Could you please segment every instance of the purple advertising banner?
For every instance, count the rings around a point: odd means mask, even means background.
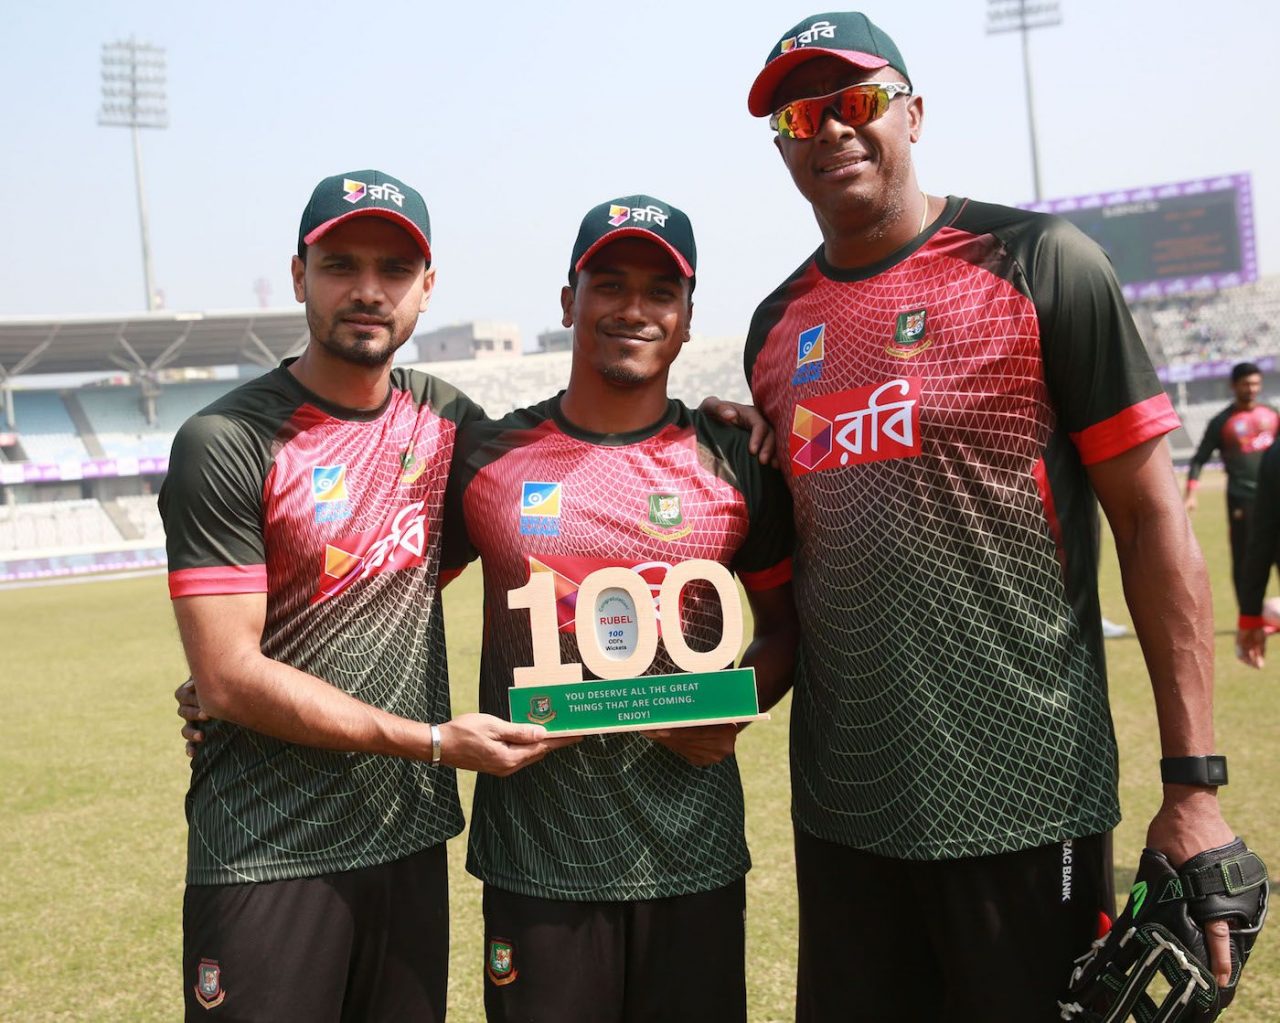
[[[1157,377],[1165,384],[1205,379],[1223,379],[1228,378],[1232,369],[1240,359],[1180,364],[1157,368]],[[1273,356],[1262,356],[1251,360],[1264,374],[1273,372],[1277,365],[1277,358]]]
[[[1112,260],[1127,300],[1133,301],[1226,288],[1254,282],[1258,276],[1251,180],[1249,174],[1231,174],[1188,181],[1050,200],[1024,205],[1025,209],[1056,214],[1072,222],[1102,246]]]
[[[163,568],[167,562],[164,548],[148,548],[31,558],[16,557],[0,561],[0,583],[12,583],[94,575],[101,573]]]
[[[53,463],[43,462],[21,462],[0,464],[0,484],[12,484],[38,482],[53,482],[165,474],[168,468],[168,456],[82,460],[71,460]]]

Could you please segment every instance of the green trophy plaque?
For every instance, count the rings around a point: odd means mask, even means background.
[[[529,610],[534,665],[516,668],[508,698],[511,721],[536,723],[559,735],[598,733],[751,721],[769,716],[759,712],[753,668],[729,669],[741,645],[743,634],[741,598],[730,571],[715,561],[695,559],[672,566],[665,575],[656,603],[649,584],[630,568],[610,567],[590,573],[579,586],[575,611],[575,626],[581,663],[561,662],[554,582],[550,573],[533,572],[527,584],[508,593],[509,608]],[[657,676],[646,676],[656,654],[659,635],[658,607],[677,609],[682,589],[692,581],[710,582],[720,597],[724,624],[720,640],[712,651],[695,651],[686,643],[677,614],[671,612],[662,633],[667,652],[683,673]],[[583,665],[598,677],[584,682]]]

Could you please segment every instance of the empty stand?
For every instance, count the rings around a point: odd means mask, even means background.
[[[13,397],[16,433],[28,458],[33,461],[57,462],[86,459],[89,453],[79,437],[75,425],[57,391],[14,391]]]
[[[124,539],[97,500],[72,500],[0,507],[0,554],[37,550],[76,549],[117,545]]]

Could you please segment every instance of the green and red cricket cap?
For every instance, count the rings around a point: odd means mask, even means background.
[[[696,247],[691,223],[687,215],[675,206],[645,194],[636,194],[611,199],[592,208],[583,218],[571,255],[570,273],[579,272],[602,247],[623,237],[639,237],[655,242],[668,252],[685,278],[694,278],[696,266]]]
[[[873,71],[888,66],[901,73],[907,84],[911,83],[902,55],[889,35],[874,24],[862,12],[833,12],[813,15],[789,29],[770,50],[763,68],[754,81],[748,97],[748,109],[753,116],[766,116],[774,111],[773,98],[775,91],[787,74],[802,63],[822,56],[835,57],[860,70]]]
[[[429,266],[431,262],[429,214],[424,200],[419,192],[393,176],[377,170],[367,169],[348,172],[327,177],[316,186],[302,215],[298,237],[299,253],[338,225],[355,217],[376,216],[393,222],[410,234],[423,253]]]

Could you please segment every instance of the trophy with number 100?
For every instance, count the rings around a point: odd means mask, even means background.
[[[696,558],[668,568],[655,601],[651,586],[636,570],[613,566],[592,572],[579,585],[575,610],[575,629],[581,663],[561,661],[554,578],[550,572],[533,572],[527,584],[508,592],[508,607],[529,610],[534,665],[516,668],[508,699],[512,721],[537,723],[557,734],[584,734],[751,721],[769,716],[759,711],[753,668],[730,669],[744,637],[740,591],[728,569],[718,562]],[[722,606],[723,628],[719,643],[710,651],[696,651],[687,644],[677,610],[684,586],[699,581],[713,585]],[[647,676],[658,649],[658,607],[665,609],[662,638],[668,654],[683,673]],[[583,665],[598,678],[584,681]]]

